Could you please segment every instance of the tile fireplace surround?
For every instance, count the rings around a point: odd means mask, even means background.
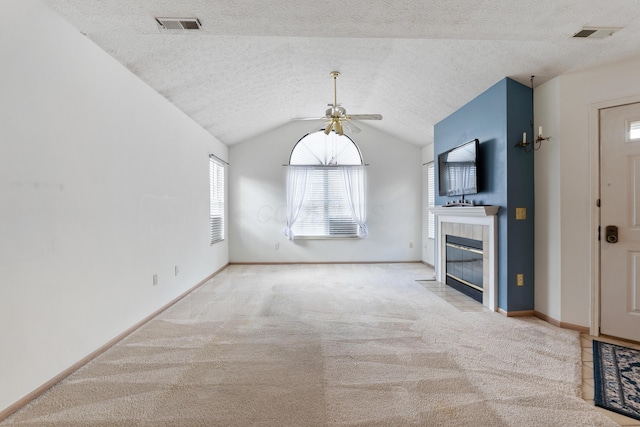
[[[436,215],[436,237],[435,262],[436,280],[441,283],[445,283],[446,265],[446,259],[445,236],[449,235],[483,241],[483,305],[495,312],[498,308],[497,271],[497,214],[500,206],[471,206],[467,207],[451,206],[449,207],[436,207],[428,209]]]

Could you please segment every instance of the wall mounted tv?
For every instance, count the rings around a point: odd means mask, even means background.
[[[479,148],[479,139],[474,139],[449,150],[438,155],[439,181],[439,196],[461,196],[478,193],[478,185],[477,164]]]

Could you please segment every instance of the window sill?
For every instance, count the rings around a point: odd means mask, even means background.
[[[293,240],[334,240],[355,239],[360,239],[360,237],[356,235],[352,235],[348,236],[295,236]]]

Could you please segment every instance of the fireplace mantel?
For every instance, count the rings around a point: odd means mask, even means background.
[[[429,209],[433,214],[440,216],[492,216],[497,214],[500,206],[438,206]]]
[[[428,210],[436,215],[436,247],[435,260],[436,280],[444,284],[446,271],[445,258],[445,235],[447,234],[470,238],[483,241],[485,246],[484,253],[484,265],[483,269],[485,294],[483,296],[483,305],[496,312],[498,308],[497,253],[497,216],[500,206],[437,206]]]

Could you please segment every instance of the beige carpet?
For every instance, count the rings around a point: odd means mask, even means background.
[[[371,265],[320,265],[232,266],[142,328],[11,417],[0,425],[57,426],[530,426],[606,426],[615,424],[580,398],[580,346],[578,333],[554,327],[535,318],[509,318],[488,311],[464,312],[433,294],[416,280],[433,274],[422,264],[375,264]]]

